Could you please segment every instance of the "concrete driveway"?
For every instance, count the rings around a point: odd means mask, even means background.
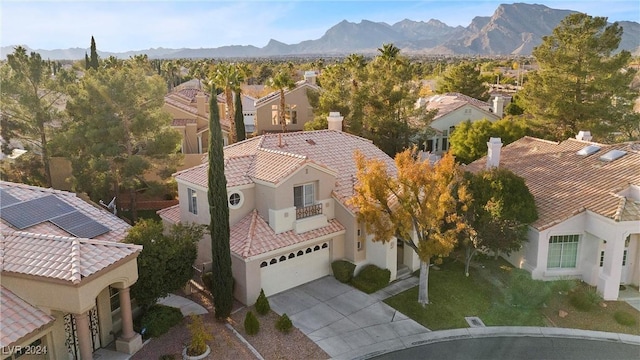
[[[269,299],[272,310],[279,314],[286,313],[294,325],[304,333],[334,359],[353,359],[377,353],[406,347],[401,339],[427,333],[428,329],[382,302],[379,294],[368,295],[350,286],[341,283],[331,276],[327,276],[314,281],[272,296]]]

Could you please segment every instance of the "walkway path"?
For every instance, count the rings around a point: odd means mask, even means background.
[[[204,307],[195,302],[184,297],[172,294],[170,294],[166,297],[162,298],[157,302],[160,304],[180,309],[184,317],[194,314],[197,315],[207,314],[208,312]]]

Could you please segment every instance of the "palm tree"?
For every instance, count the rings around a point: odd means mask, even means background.
[[[237,142],[237,136],[235,122],[235,115],[233,97],[233,92],[240,88],[240,84],[244,81],[244,74],[239,70],[238,66],[232,63],[222,63],[217,66],[213,80],[218,87],[222,88],[224,92],[227,112],[225,112],[230,124],[229,135],[229,144]],[[212,97],[216,95],[212,93]]]
[[[392,44],[382,44],[382,48],[378,48],[379,56],[383,63],[387,64],[388,68],[389,68],[399,60],[398,57],[400,50],[399,48]]]
[[[177,73],[178,73],[179,67],[177,63],[172,61],[167,61],[162,64],[162,68],[163,74],[166,80],[167,80],[168,88],[169,91],[172,91],[175,85]]]
[[[279,91],[279,98],[280,102],[279,109],[279,115],[280,123],[282,126],[282,132],[285,133],[286,131],[285,91],[285,89],[290,90],[296,85],[292,78],[288,69],[282,69],[276,73],[276,75],[268,79],[267,84],[269,87],[275,89]]]

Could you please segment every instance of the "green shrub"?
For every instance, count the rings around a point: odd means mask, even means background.
[[[356,265],[348,261],[344,260],[337,260],[332,263],[332,270],[335,278],[339,281],[343,283],[348,283],[353,279],[354,272]]]
[[[551,293],[549,285],[543,281],[539,280],[533,280],[530,274],[524,270],[518,269],[514,269],[510,275],[510,289],[509,293],[511,297],[511,304],[517,307],[530,309],[541,307],[548,299]]]
[[[369,294],[384,288],[389,282],[391,272],[387,269],[382,269],[374,265],[367,265],[353,278],[352,282],[353,286],[362,291]]]
[[[266,315],[270,310],[270,305],[267,298],[266,297],[263,290],[261,288],[261,291],[255,305],[256,312],[261,315]]]
[[[636,317],[632,314],[628,312],[624,311],[617,311],[614,313],[614,317],[617,323],[621,325],[628,326],[634,326],[636,323]]]
[[[255,315],[250,311],[248,311],[245,317],[244,324],[245,332],[249,335],[254,335],[258,333],[260,325],[259,326],[259,321]]]
[[[579,284],[577,280],[568,278],[561,278],[561,279],[553,281],[551,284],[552,290],[556,293],[562,293],[566,294],[574,290]]]
[[[600,296],[596,292],[595,288],[591,287],[585,287],[576,289],[569,294],[569,301],[572,306],[581,311],[589,311],[595,307],[601,300]]]
[[[189,344],[187,348],[187,355],[192,356],[196,356],[201,355],[205,353],[207,348],[207,342],[211,340],[212,336],[207,330],[201,317],[194,314],[190,315],[190,322],[188,326],[190,333],[191,338]]]
[[[180,310],[176,308],[158,304],[155,304],[148,308],[146,312],[142,317],[141,322],[141,327],[146,328],[145,335],[151,337],[158,337],[166,333],[169,329],[182,321],[183,316]]]
[[[289,333],[292,327],[292,323],[286,313],[283,313],[276,322],[275,326],[277,330],[278,330],[284,333]]]
[[[176,360],[176,356],[173,354],[164,354],[159,357],[159,360]]]
[[[202,277],[203,284],[206,289],[211,292],[213,287],[213,273],[211,272],[207,272],[203,274]]]

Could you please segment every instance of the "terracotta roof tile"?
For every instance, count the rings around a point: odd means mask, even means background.
[[[18,341],[43,327],[53,323],[56,320],[42,311],[34,307],[3,286],[0,286],[0,348],[12,345],[17,345]]]
[[[0,188],[21,201],[25,201],[50,195],[54,195],[58,198],[92,219],[107,227],[110,231],[95,237],[93,239],[119,242],[124,239],[130,227],[130,225],[107,210],[91,204],[77,196],[73,193],[59,190],[49,189],[4,181],[0,181]],[[49,235],[70,236],[70,234],[48,221],[45,221],[41,223],[21,230],[26,232]],[[0,219],[0,229],[11,229],[11,225]]]
[[[141,251],[143,246],[89,239],[37,234],[18,231],[3,231],[1,240],[3,257],[3,261],[0,265],[0,271],[52,278],[68,281],[75,284],[79,283],[83,278],[91,275],[126,257]]]
[[[263,254],[286,247],[324,236],[337,235],[344,232],[345,228],[337,219],[328,220],[328,225],[323,227],[303,233],[297,234],[292,230],[277,234],[273,230],[259,214],[256,209],[232,226],[230,233],[230,245],[231,251],[244,258],[248,258],[254,256]]]
[[[195,119],[173,119],[172,122],[171,126],[177,127],[180,126],[185,126],[188,124],[197,124],[197,120]]]
[[[180,208],[179,204],[176,204],[176,205],[159,210],[156,212],[160,217],[169,221],[170,223],[175,224],[179,223],[181,219],[180,218]]]
[[[426,109],[429,110],[433,110],[437,109],[438,113],[435,115],[434,120],[446,115],[465,105],[470,104],[484,111],[489,111],[490,107],[490,104],[460,93],[446,93],[444,94],[434,95],[426,99],[427,100]]]
[[[622,216],[636,221],[636,200],[628,198],[623,203],[619,194],[632,185],[640,186],[640,149],[638,143],[627,143],[611,145],[598,144],[569,139],[559,143],[529,137],[525,137],[501,149],[500,166],[508,169],[524,178],[529,189],[534,196],[538,210],[539,219],[531,225],[538,229],[542,230],[561,222],[581,212],[587,210],[618,221],[623,221]],[[627,151],[625,156],[610,162],[604,162],[598,158],[612,149]],[[599,151],[589,156],[576,155],[577,151],[592,144],[602,147]],[[466,169],[475,172],[485,169],[486,157],[467,165]]]

